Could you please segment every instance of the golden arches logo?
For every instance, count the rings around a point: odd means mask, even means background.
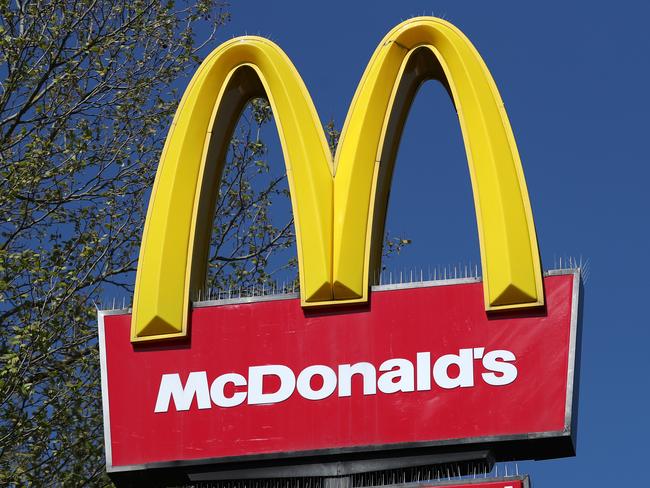
[[[442,19],[421,16],[399,24],[386,35],[372,56],[352,102],[333,161],[313,102],[295,67],[279,47],[267,39],[250,36],[236,38],[221,45],[206,58],[192,79],[177,110],[162,154],[146,218],[136,280],[132,324],[132,342],[186,336],[191,294],[204,283],[213,213],[221,171],[231,135],[243,107],[252,97],[267,96],[275,116],[286,166],[296,230],[302,306],[363,302],[368,299],[369,275],[379,262],[389,187],[401,132],[411,103],[421,82],[436,78],[445,84],[457,109],[469,165],[479,233],[486,311],[538,306],[544,303],[542,276],[534,224],[523,171],[512,131],[496,85],[478,52],[460,30]]]

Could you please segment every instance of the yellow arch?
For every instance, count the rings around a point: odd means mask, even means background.
[[[348,114],[335,159],[336,175],[316,110],[297,71],[283,51],[273,43],[260,37],[242,37],[223,44],[208,56],[194,76],[178,108],[162,154],[148,210],[136,280],[132,326],[132,341],[179,337],[186,335],[191,294],[204,283],[211,223],[220,175],[230,137],[242,108],[250,98],[267,94],[275,116],[284,155],[294,212],[303,306],[366,301],[368,297],[369,272],[379,262],[389,184],[401,129],[420,82],[430,78],[440,79],[448,88],[457,107],[467,151],[478,222],[487,310],[543,305],[542,277],[532,214],[521,165],[510,126],[494,82],[476,50],[458,29],[439,19],[426,17],[408,20],[392,30],[377,48],[361,81]]]
[[[410,105],[420,84],[427,79],[440,79],[449,90],[457,109],[466,149],[475,202],[482,261],[486,311],[543,305],[542,274],[533,219],[523,171],[512,131],[496,85],[477,51],[459,29],[440,19],[424,17],[405,21],[389,32],[379,45],[371,59],[355,94],[340,140],[336,161],[336,174],[334,190],[334,298],[351,302],[367,300],[369,274],[379,261],[389,185],[402,127]]]
[[[164,147],[149,205],[143,236],[136,280],[131,335],[133,341],[178,337],[186,335],[191,295],[204,284],[211,227],[221,170],[231,135],[243,107],[249,99],[267,93],[275,115],[285,159],[295,221],[301,289],[304,302],[331,300],[332,173],[330,152],[311,99],[297,71],[283,51],[270,41],[256,37],[243,37],[226,42],[209,55],[192,79],[178,108]]]

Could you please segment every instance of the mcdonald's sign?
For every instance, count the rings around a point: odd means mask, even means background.
[[[468,449],[487,448],[498,458],[562,457],[574,454],[574,411],[580,287],[579,270],[542,273],[530,203],[517,147],[497,87],[476,49],[456,27],[438,18],[420,17],[399,24],[381,41],[371,59],[354,96],[335,157],[331,157],[314,105],[297,71],[285,53],[269,39],[247,36],[225,42],[207,57],[191,81],[179,105],[161,157],[144,228],[132,310],[104,311],[99,316],[107,464],[113,474],[207,465],[225,469],[282,459],[285,464],[307,459],[322,461]],[[479,232],[483,277],[373,286],[369,278],[379,267],[388,195],[399,139],[411,103],[421,82],[435,78],[445,85],[457,109],[467,153]],[[241,111],[252,97],[267,96],[276,118],[287,171],[296,228],[300,294],[241,298],[194,303],[189,300],[204,282],[216,192],[229,141]]]

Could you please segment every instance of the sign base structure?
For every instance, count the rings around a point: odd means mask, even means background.
[[[548,272],[544,279],[546,302],[543,308],[496,313],[485,312],[481,279],[470,278],[372,287],[368,304],[331,309],[303,309],[297,295],[264,296],[195,303],[190,315],[190,333],[186,340],[133,344],[130,339],[130,310],[103,311],[99,315],[99,328],[107,470],[116,481],[174,474],[189,480],[331,476],[445,462],[440,456],[457,456],[457,462],[479,459],[505,460],[554,458],[575,455],[581,282],[578,269]]]

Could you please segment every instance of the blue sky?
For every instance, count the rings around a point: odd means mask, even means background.
[[[537,5],[527,2],[394,1],[390,2],[294,2],[242,1],[231,4],[232,20],[220,33],[218,41],[246,33],[270,37],[287,52],[303,77],[324,123],[332,117],[340,128],[359,79],[375,47],[389,29],[406,18],[423,14],[441,16],[461,28],[482,54],[502,94],[518,144],[530,193],[544,268],[553,268],[561,256],[590,259],[590,275],[585,287],[580,395],[578,456],[570,459],[519,463],[519,469],[530,474],[535,487],[616,486],[636,484],[646,465],[649,433],[650,320],[645,309],[650,292],[647,250],[650,236],[648,183],[650,164],[648,153],[650,98],[646,87],[650,86],[650,7],[644,2],[541,2]],[[390,263],[394,268],[476,262],[479,256],[468,172],[458,123],[448,98],[440,87],[429,82],[419,94],[408,121],[398,159],[390,205],[388,230],[413,239],[413,245]]]

